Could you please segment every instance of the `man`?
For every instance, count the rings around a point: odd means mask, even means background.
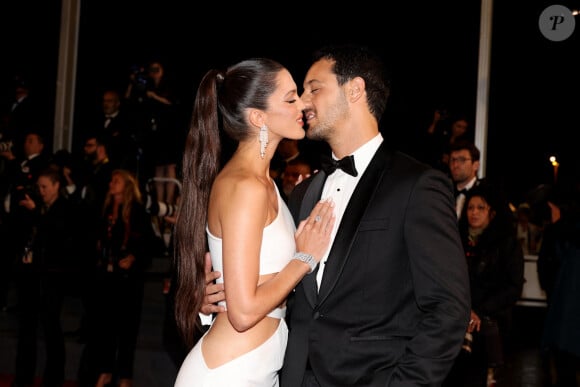
[[[297,157],[297,158],[290,160],[287,164],[282,173],[279,185],[279,189],[281,186],[281,195],[283,199],[287,202],[290,195],[300,178],[301,179],[305,179],[310,176],[312,172],[312,168],[309,162],[303,157]]]
[[[39,202],[40,200],[36,187],[36,181],[40,173],[49,166],[49,155],[45,150],[45,145],[43,136],[39,132],[31,131],[25,135],[20,153],[22,156],[18,157],[10,150],[1,155],[9,161],[7,172],[7,177],[10,183],[9,198],[5,199],[9,206],[8,226],[10,235],[7,240],[7,243],[11,244],[15,243],[16,254],[20,254],[25,242],[25,237],[29,235],[32,219],[30,212],[21,205],[26,195]]]
[[[110,160],[108,148],[109,144],[105,136],[94,134],[89,134],[86,138],[83,148],[84,163],[82,167],[80,182],[80,186],[76,187],[77,200],[81,201],[93,210],[95,216],[100,216],[105,197],[108,190],[112,172],[115,167]]]
[[[284,171],[284,170],[289,162],[301,156],[301,150],[299,144],[299,140],[295,139],[288,139],[286,138],[281,140],[276,149],[276,152],[270,164],[270,176],[275,179],[279,182]]]
[[[30,88],[30,82],[23,77],[18,75],[14,77],[13,85],[13,97],[6,106],[0,106],[0,141],[6,147],[11,146],[11,150],[19,160],[23,157],[24,144],[26,135],[32,131],[36,132],[46,127],[49,123],[46,118],[46,111],[43,110],[39,102]]]
[[[96,264],[95,249],[97,238],[97,226],[101,217],[106,194],[109,188],[109,184],[114,167],[109,160],[108,153],[108,144],[103,137],[95,134],[87,134],[83,148],[83,162],[76,174],[72,185],[66,187],[70,192],[70,197],[78,206],[80,215],[78,227],[83,230],[78,241],[79,249],[83,251],[80,255],[85,258],[82,268],[86,279],[80,282],[83,294],[84,307],[87,308],[90,285],[88,280],[92,274]],[[81,336],[87,333],[85,329],[90,320],[83,316],[80,332]]]
[[[337,218],[333,232],[334,242],[318,268],[300,282],[288,300],[289,339],[281,379],[281,386],[404,386],[419,385],[439,386],[451,367],[460,349],[468,322],[470,309],[469,287],[465,260],[458,232],[450,180],[442,173],[388,148],[379,131],[379,120],[385,109],[389,91],[380,61],[363,47],[344,46],[318,51],[305,79],[303,96],[308,139],[327,141],[335,158],[354,156],[353,176],[338,169],[318,172],[297,186],[290,197],[289,206],[297,222],[304,217],[320,198],[333,197]],[[207,295],[220,289],[213,285],[207,287]],[[212,293],[205,301],[213,301],[220,296]]]
[[[108,144],[108,156],[113,167],[128,169],[134,172],[137,172],[138,153],[137,146],[132,123],[127,114],[122,108],[120,96],[117,91],[109,89],[104,91],[102,97],[102,111],[98,120],[98,125],[95,131]]]
[[[457,219],[460,219],[463,211],[464,204],[466,200],[466,193],[475,186],[479,185],[481,181],[478,177],[478,172],[480,165],[480,151],[471,141],[465,140],[453,143],[450,148],[449,165],[450,174],[454,185],[456,202],[455,204]]]
[[[432,121],[427,130],[418,142],[418,146],[424,148],[420,151],[423,161],[440,170],[447,174],[449,173],[449,156],[450,146],[456,142],[470,140],[473,136],[470,125],[470,121],[465,114],[458,112],[451,114],[444,108],[435,110]]]

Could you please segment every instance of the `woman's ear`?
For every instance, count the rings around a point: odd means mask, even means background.
[[[248,120],[251,125],[257,128],[259,128],[263,126],[265,122],[265,114],[261,110],[255,109],[251,109],[248,116]]]

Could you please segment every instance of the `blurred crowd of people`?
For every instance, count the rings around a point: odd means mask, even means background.
[[[173,154],[174,160],[148,160],[143,165],[132,158],[141,146],[129,124],[134,118],[124,112],[119,92],[107,90],[102,93],[102,116],[94,118],[94,125],[84,136],[81,149],[51,151],[47,143],[49,134],[48,125],[27,81],[19,77],[14,82],[14,100],[3,106],[0,130],[0,242],[4,248],[0,260],[0,306],[3,312],[16,313],[18,322],[18,339],[13,386],[32,386],[36,377],[38,338],[45,337],[46,362],[42,375],[43,386],[62,386],[65,380],[65,340],[61,322],[61,311],[65,297],[80,297],[83,307],[78,334],[85,345],[82,367],[79,371],[79,384],[89,386],[103,386],[112,382],[122,386],[132,386],[135,349],[139,330],[145,271],[153,255],[159,249],[152,219],[151,207],[156,194],[154,186],[149,195],[138,175],[144,180],[155,177],[154,167],[173,163],[174,169],[179,154]],[[9,296],[14,288],[17,302]]]

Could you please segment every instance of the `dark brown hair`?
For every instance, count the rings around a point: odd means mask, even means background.
[[[356,77],[361,77],[365,82],[365,87],[367,95],[367,103],[370,111],[379,123],[385,110],[390,92],[390,81],[386,68],[381,59],[377,54],[367,47],[350,44],[342,45],[331,45],[321,48],[314,52],[312,60],[313,63],[321,59],[326,59],[334,62],[333,71],[337,78],[338,84],[342,85]]]
[[[221,146],[220,139],[220,127],[234,141],[244,140],[251,135],[249,124],[246,119],[246,109],[253,108],[266,110],[268,106],[268,99],[277,87],[277,76],[285,67],[271,59],[255,58],[240,62],[228,68],[225,72],[213,69],[204,75],[198,88],[193,107],[192,119],[186,141],[183,162],[183,185],[175,230],[176,246],[175,262],[177,285],[175,304],[175,315],[178,328],[187,346],[192,347],[195,341],[197,325],[197,316],[203,303],[206,283],[204,266],[207,249],[206,228],[209,197],[211,187],[220,167]]]

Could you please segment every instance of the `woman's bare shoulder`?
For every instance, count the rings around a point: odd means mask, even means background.
[[[268,194],[267,187],[260,180],[249,174],[237,173],[225,173],[219,175],[214,182],[212,189],[212,196],[225,200],[229,202],[237,200],[246,200],[250,197],[254,197],[254,200],[258,199],[263,196],[264,197]]]

